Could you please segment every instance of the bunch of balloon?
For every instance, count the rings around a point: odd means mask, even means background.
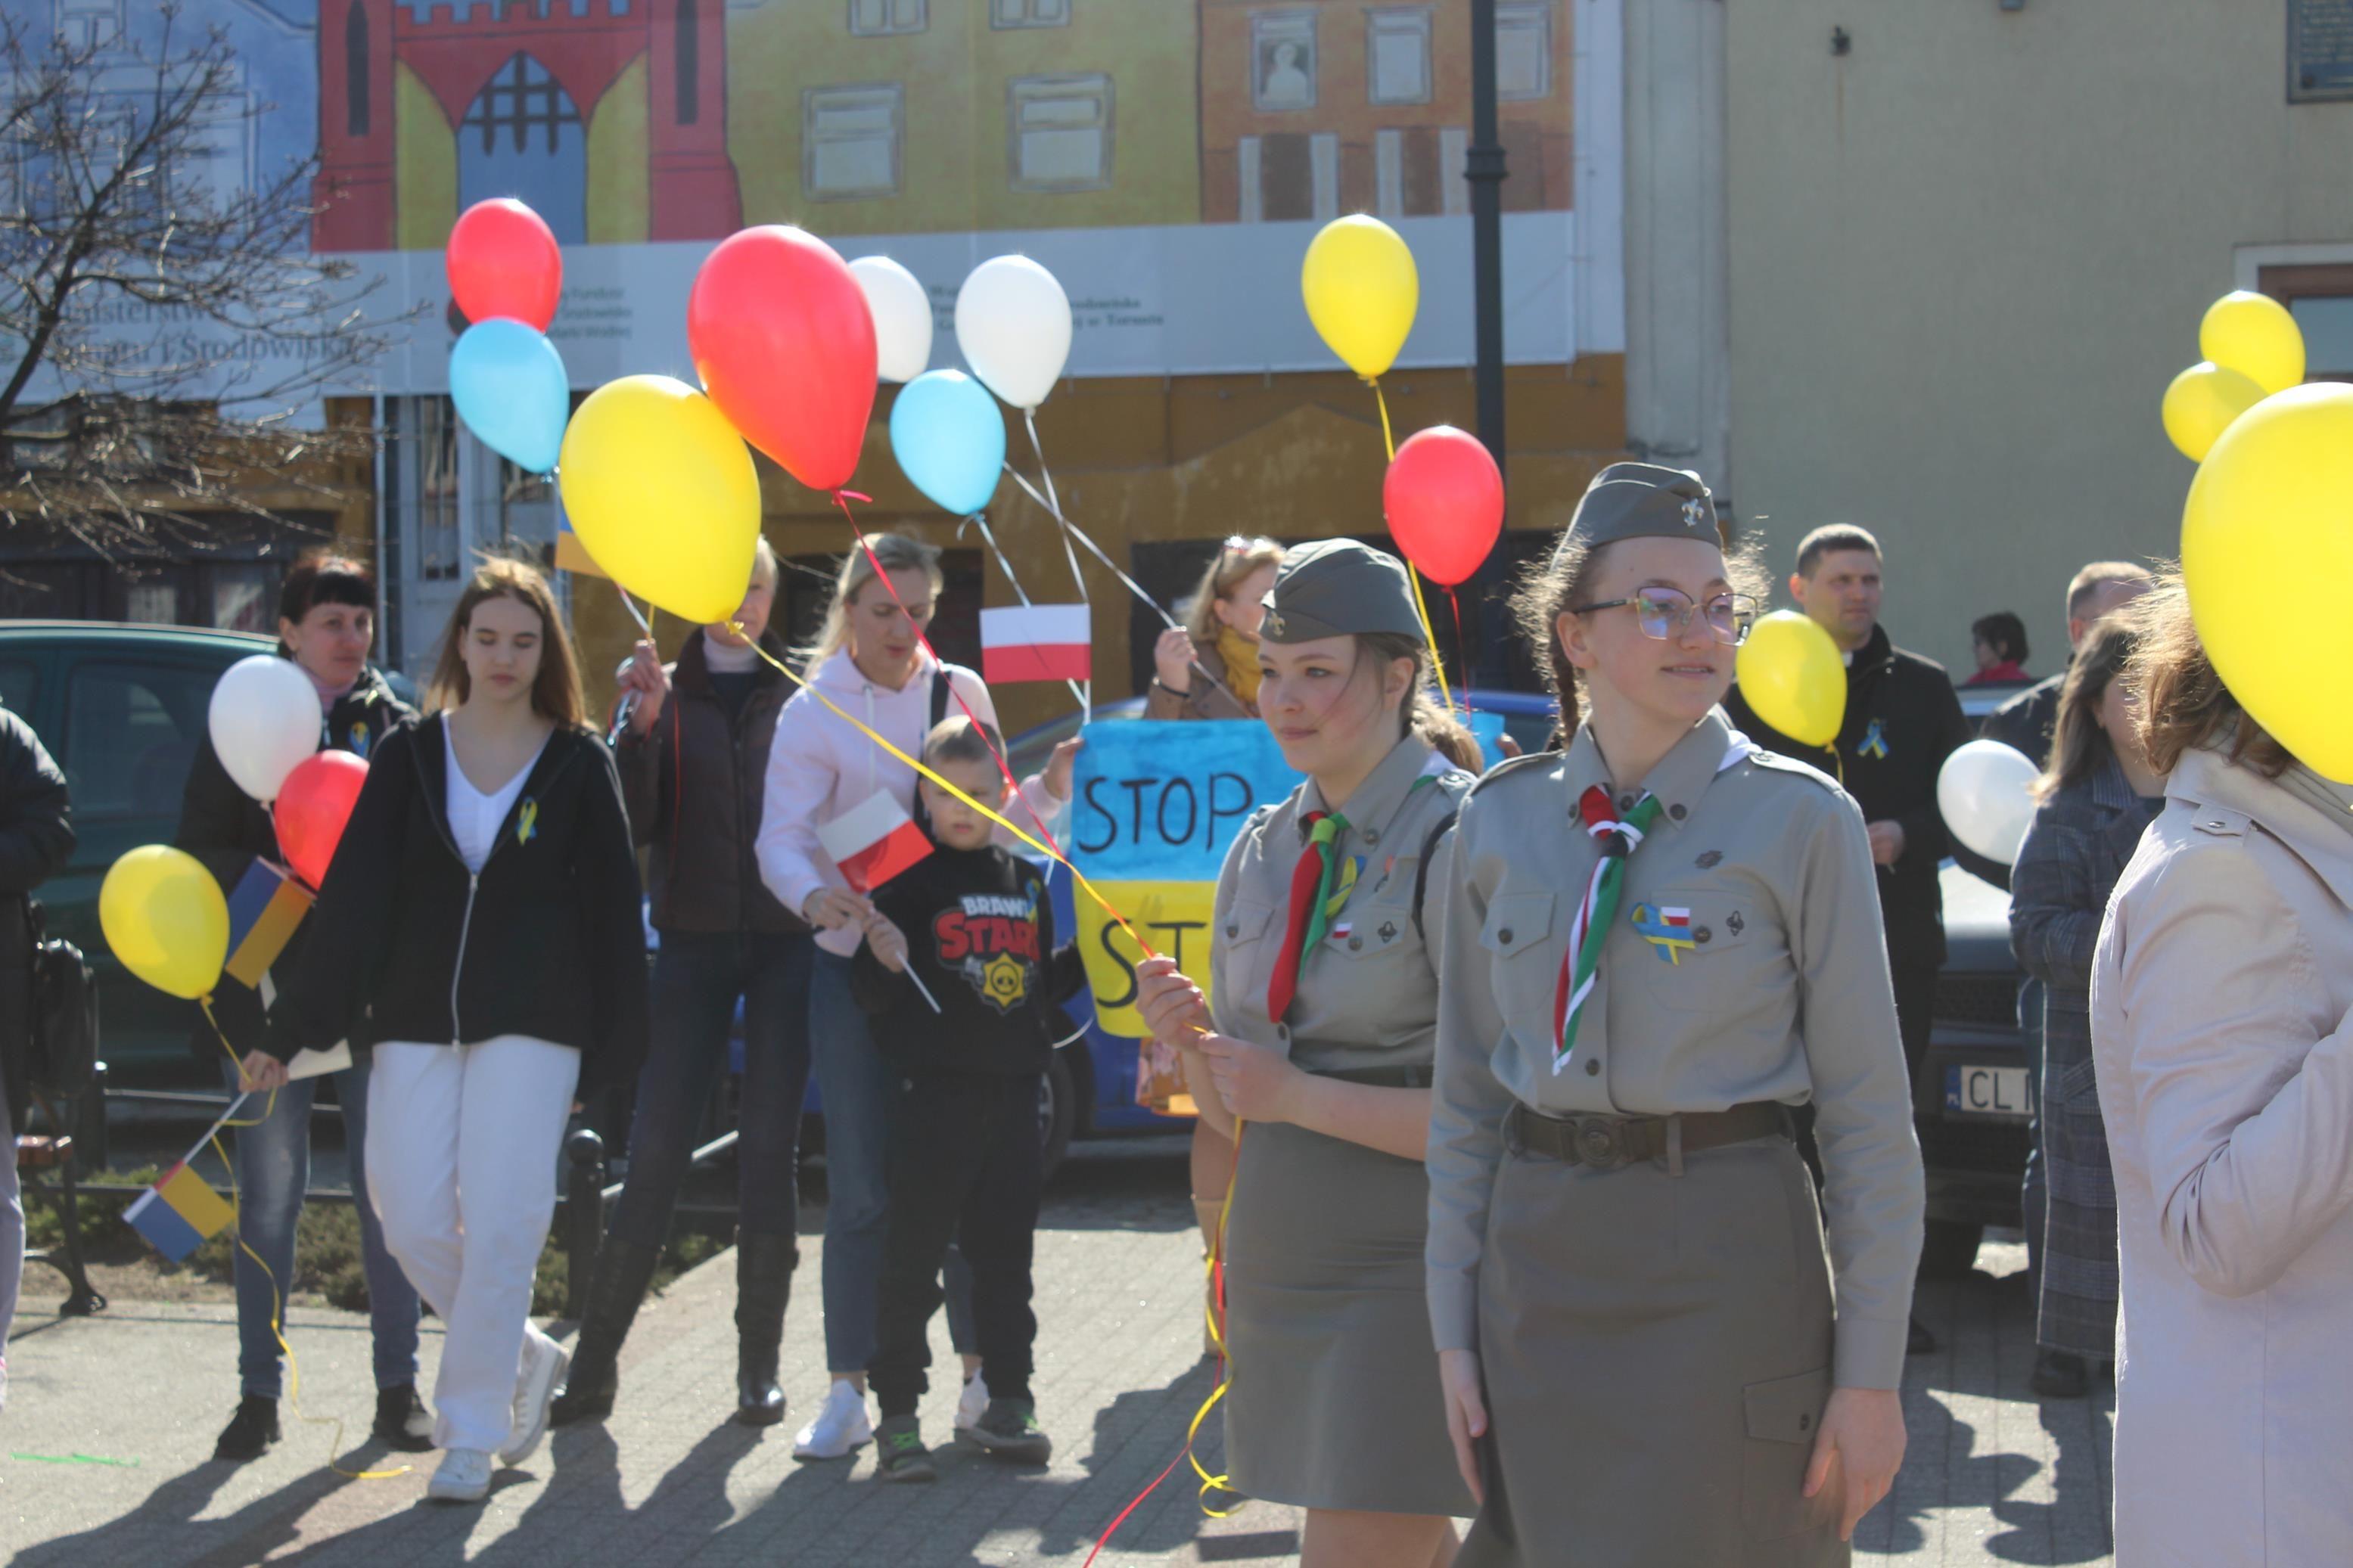
[[[2168,387],[2161,404],[2161,418],[2168,437],[2185,456],[2200,464],[2227,429],[2263,399],[2301,384],[2306,371],[2306,349],[2299,328],[2286,307],[2263,294],[2239,289],[2224,296],[2207,310],[2200,331],[2200,363],[2180,373]]]
[[[445,268],[457,308],[470,323],[452,351],[449,371],[450,394],[460,418],[480,441],[529,473],[544,476],[554,470],[570,409],[568,375],[560,354],[545,335],[562,295],[561,251],[549,226],[529,206],[511,197],[478,202],[457,219],[445,249]]]
[[[1042,497],[1015,473],[1016,481],[1050,514],[1061,532],[1066,557],[1081,602],[1090,601],[1072,541],[1077,531],[1063,512],[1036,427],[1035,414],[1060,377],[1073,340],[1073,321],[1067,293],[1050,271],[1029,257],[1008,255],[993,258],[974,268],[959,289],[953,317],[958,349],[978,382],[1020,413],[1044,491]],[[1091,552],[1102,552],[1089,541]]]
[[[1833,746],[1844,719],[1848,676],[1841,654],[1828,631],[1801,613],[1784,609],[1759,618],[1736,653],[1736,672],[1742,697],[1764,722],[1801,743],[1831,750],[1833,771],[1841,771]]]
[[[1392,538],[1416,571],[1446,589],[1456,626],[1458,658],[1462,654],[1462,627],[1456,589],[1482,566],[1500,538],[1504,518],[1505,498],[1502,474],[1492,455],[1478,438],[1456,427],[1440,426],[1419,431],[1399,446],[1384,476],[1383,508]]]
[[[921,376],[929,365],[934,329],[931,300],[922,283],[903,266],[888,257],[871,256],[855,259],[848,264],[867,301],[875,329],[878,374],[883,380],[904,384]]]

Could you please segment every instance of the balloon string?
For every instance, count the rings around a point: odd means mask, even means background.
[[[1040,492],[1008,462],[1004,470],[1040,508],[1046,510],[1142,604],[1153,611],[1168,629],[1186,629],[1176,618],[1139,584],[1080,526],[1062,517],[1051,500]],[[1196,660],[1191,668],[1233,701],[1238,708],[1250,710],[1222,680],[1208,675]]]
[[[1393,462],[1397,454],[1388,414],[1384,397],[1377,377],[1366,377],[1366,383],[1374,390],[1381,424],[1388,459]]]
[[[959,710],[987,744],[989,730],[967,703],[953,679],[944,675],[945,665],[930,643],[922,625],[909,610],[848,505],[849,499],[867,500],[851,492],[837,489],[833,494],[876,578],[881,583],[918,638],[919,646],[932,657]],[[1063,858],[1051,832],[1020,788],[1012,773],[1001,744],[989,743],[989,752],[1011,796],[1020,801],[1043,838],[1055,847],[1048,851],[1059,860]]]
[[[1844,788],[1845,784],[1842,757],[1834,741],[1823,748],[1829,754],[1833,764],[1833,771],[1838,783]]]
[[[250,1128],[265,1122],[274,1113],[278,1089],[272,1087],[261,1116],[242,1121],[229,1119],[250,1096],[250,1090],[242,1091],[182,1160],[185,1165],[208,1143],[224,1167],[231,1189],[230,1206],[236,1217],[237,1247],[261,1272],[272,1293],[269,1331],[288,1366],[288,1400],[298,1419],[307,1424],[333,1426],[328,1468],[335,1474],[356,1479],[387,1479],[410,1473],[410,1466],[389,1470],[347,1470],[337,1462],[342,1449],[345,1424],[338,1417],[310,1417],[301,1409],[299,1360],[283,1332],[283,1294],[272,1271],[242,1236],[241,1195],[235,1165],[218,1142],[220,1130]],[[248,1080],[242,1065],[213,1011],[209,995],[198,998],[199,1005],[237,1073],[240,1084]]]
[[[1006,555],[996,541],[983,513],[976,511],[958,524],[957,535],[960,540],[967,524],[977,527],[984,541],[1021,605],[1027,607],[1032,603]],[[1066,679],[1064,683],[1079,703],[1082,721],[1091,715],[1090,695],[1077,681]]]
[[[1450,716],[1456,711],[1438,645],[1422,591],[1419,571],[1409,563],[1408,569],[1417,609],[1431,655],[1433,671],[1440,687],[1442,698]]]
[[[1456,633],[1456,656],[1464,684],[1463,708],[1467,713],[1472,706],[1471,663],[1468,658],[1465,636],[1461,614],[1459,598],[1454,585],[1449,584],[1446,589]]]
[[[616,581],[616,587],[625,609],[649,641],[654,640],[654,635],[647,615],[640,611],[627,590]]]
[[[1047,491],[1048,509],[1058,523],[1068,563],[1082,602],[1091,609],[1091,597],[1078,562],[1071,538],[1072,527],[1063,516],[1050,469],[1044,458],[1034,419],[1034,409],[1025,408],[1023,412],[1025,427]],[[1090,672],[1082,700],[1085,714],[1092,715],[1092,676]]]

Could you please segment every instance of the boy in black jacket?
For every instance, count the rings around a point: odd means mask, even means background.
[[[951,1242],[958,1242],[972,1269],[974,1321],[990,1401],[972,1436],[1000,1457],[1043,1464],[1051,1446],[1037,1422],[1029,1385],[1035,1332],[1030,1261],[1043,1177],[1036,1105],[1061,1018],[1057,1005],[1079,990],[1082,972],[1074,943],[1055,948],[1050,901],[1040,872],[993,843],[990,821],[926,779],[920,786],[936,851],[878,889],[853,972],[853,993],[873,1018],[873,1037],[900,1076],[888,1166],[889,1228],[880,1283],[878,1347],[870,1377],[881,1407],[879,1479],[932,1480],[935,1477],[913,1413],[927,1386],[927,1322],[943,1300],[939,1279]],[[993,810],[1005,797],[995,732],[959,716],[935,727],[925,744],[925,764]]]

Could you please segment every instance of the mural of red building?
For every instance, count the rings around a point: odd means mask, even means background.
[[[387,250],[396,245],[396,61],[429,92],[459,138],[461,195],[515,194],[540,205],[563,239],[584,240],[575,215],[585,199],[585,175],[571,179],[559,164],[585,159],[586,125],[624,69],[645,58],[648,239],[717,238],[741,226],[741,193],[726,143],[723,0],[322,0],[320,37],[320,169],[314,186],[313,247],[320,251]],[[556,182],[553,196],[531,185],[542,177]]]

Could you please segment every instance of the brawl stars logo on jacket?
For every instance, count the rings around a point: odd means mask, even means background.
[[[939,967],[959,973],[979,997],[1003,1016],[1027,1004],[1038,984],[1040,953],[1037,899],[1001,894],[967,894],[933,918],[932,930],[934,952]]]

